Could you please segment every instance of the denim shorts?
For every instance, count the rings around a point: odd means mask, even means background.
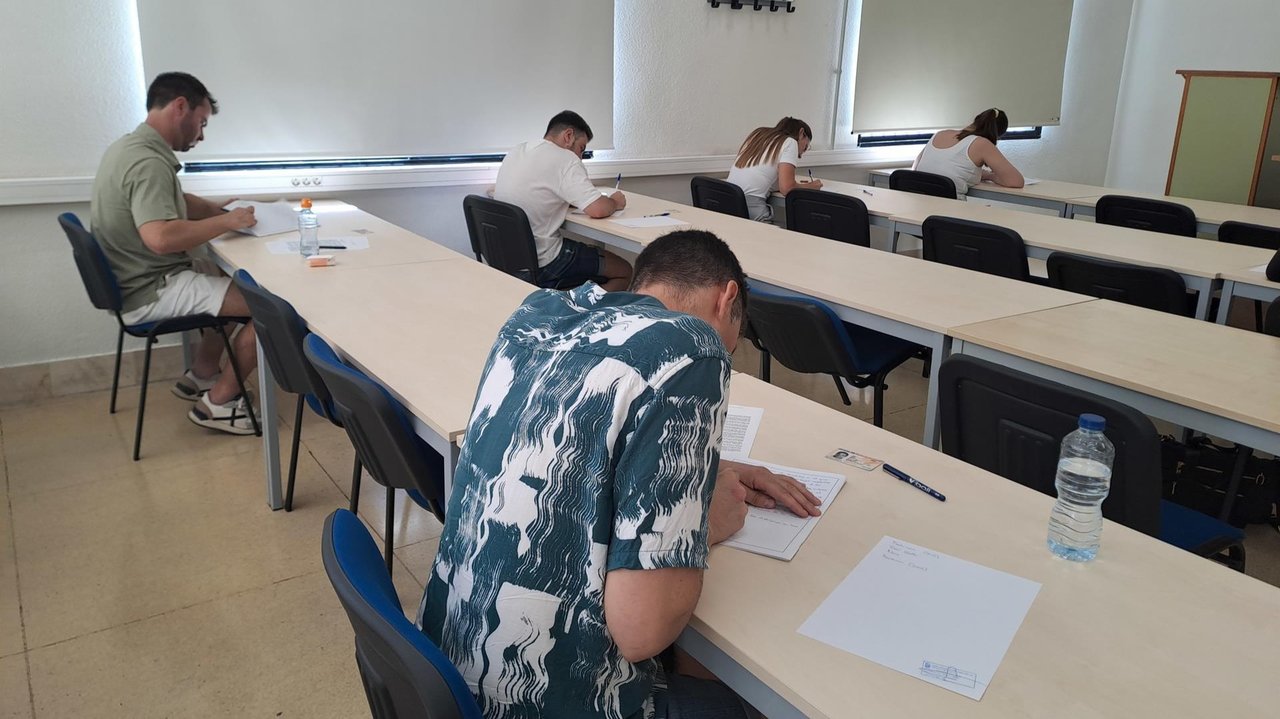
[[[540,268],[538,285],[550,289],[576,287],[588,281],[603,281],[604,256],[598,248],[564,237],[560,252],[551,262]]]

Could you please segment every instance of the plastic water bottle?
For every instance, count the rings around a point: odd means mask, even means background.
[[[304,258],[319,254],[319,244],[318,233],[319,223],[317,215],[312,210],[312,202],[310,198],[302,198],[301,203],[301,210],[298,216],[298,224],[300,236],[299,249],[300,253]]]
[[[1095,558],[1098,552],[1103,522],[1101,504],[1108,495],[1115,452],[1114,446],[1103,433],[1106,419],[1094,414],[1082,414],[1079,418],[1078,429],[1065,437],[1062,442],[1055,482],[1058,496],[1049,519],[1047,546],[1055,555],[1073,561],[1086,562]]]

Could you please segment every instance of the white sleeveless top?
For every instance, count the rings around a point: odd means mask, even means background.
[[[964,196],[970,186],[977,184],[981,181],[981,168],[976,166],[968,154],[969,148],[978,135],[969,135],[950,148],[940,149],[934,146],[932,139],[928,142],[913,169],[945,176],[951,179],[955,184],[959,195]]]

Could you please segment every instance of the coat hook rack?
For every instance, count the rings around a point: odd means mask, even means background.
[[[707,0],[713,9],[726,6],[730,9],[737,10],[749,7],[755,11],[760,11],[767,8],[770,12],[777,12],[784,9],[788,13],[794,13],[796,9],[794,0]]]

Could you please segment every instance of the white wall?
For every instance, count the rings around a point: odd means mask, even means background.
[[[1280,2],[1274,0],[1135,0],[1106,180],[1108,186],[1163,193],[1173,145],[1184,80],[1174,72],[1179,69],[1253,71],[1280,71],[1280,46],[1275,35],[1280,27]]]
[[[805,119],[814,127],[817,147],[827,147],[835,96],[835,74],[845,7],[837,0],[809,0],[791,15],[713,9],[699,1],[615,0],[615,150],[616,158],[674,157],[731,154],[748,131],[788,113]],[[60,1],[43,3],[0,3],[0,36],[6,61],[0,65],[0,182],[7,178],[91,175],[103,150],[112,140],[131,129],[143,116],[143,80],[136,50],[133,0]],[[114,323],[89,307],[64,238],[53,221],[58,211],[71,210],[87,216],[87,203],[0,207],[0,231],[7,257],[0,265],[0,367],[107,353],[113,350]],[[1130,0],[1077,0],[1065,89],[1063,127],[1048,129],[1042,142],[1010,143],[1009,151],[1030,175],[1093,182],[1102,180]],[[345,192],[341,197],[396,224],[462,251],[470,250],[459,204],[475,186]],[[688,175],[628,179],[631,190],[687,202]],[[864,180],[864,168],[850,166],[815,170],[836,179]],[[853,139],[837,131],[838,145],[847,146]]]

